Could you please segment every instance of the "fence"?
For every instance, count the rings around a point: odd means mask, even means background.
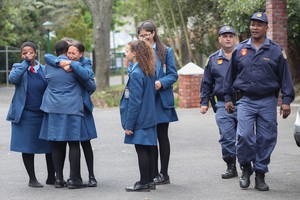
[[[9,87],[9,84],[8,77],[14,63],[17,63],[22,62],[21,57],[20,49],[16,47],[13,47],[0,45],[0,87],[4,86]],[[110,65],[110,75],[121,75],[122,79],[122,84],[124,84],[124,73],[126,73],[127,67],[126,69],[125,63],[124,52],[111,52]],[[37,57],[36,59],[40,62],[41,55],[41,51],[37,49]],[[85,51],[85,56],[91,58],[92,60],[92,53],[86,52]]]
[[[3,86],[9,87],[8,75],[11,70],[13,64],[21,61],[20,49],[15,47],[5,46],[0,45],[0,85]],[[40,60],[40,52],[41,51],[37,50],[38,55],[37,56],[37,60]]]

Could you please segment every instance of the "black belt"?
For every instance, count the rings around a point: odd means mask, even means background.
[[[276,96],[275,93],[276,92],[273,92],[265,94],[255,94],[242,91],[241,94],[242,97],[245,96],[251,99],[252,100],[257,100],[272,96]]]

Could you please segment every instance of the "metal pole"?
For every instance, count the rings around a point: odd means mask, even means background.
[[[50,29],[47,29],[47,36],[48,34],[47,41],[47,53],[50,53]]]
[[[6,54],[6,87],[9,87],[9,82],[8,77],[9,79],[8,75],[9,77],[9,70],[8,63],[9,65],[8,60],[8,46],[5,46]]]
[[[122,81],[122,85],[126,84],[125,83],[124,76],[124,70],[123,61],[124,57],[122,55],[121,60],[121,73]]]

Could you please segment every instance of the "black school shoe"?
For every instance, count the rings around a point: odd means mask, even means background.
[[[152,190],[156,190],[156,186],[155,182],[149,182],[148,185],[149,185],[149,189]]]
[[[47,178],[46,183],[48,185],[54,185],[56,180],[55,177],[50,177],[52,178]]]
[[[157,175],[153,180],[155,183],[157,185],[170,184],[170,181],[169,176],[166,176],[161,173]]]
[[[61,188],[66,187],[66,181],[58,179],[56,179],[54,183],[55,188]]]
[[[149,184],[148,183],[144,184],[139,183],[141,182],[137,182],[133,185],[135,186],[130,186],[125,188],[126,191],[129,192],[149,192],[150,190]]]
[[[67,183],[67,187],[70,189],[78,189],[87,187],[87,184],[85,184],[82,182],[83,181],[78,179],[72,180],[73,179],[68,179]]]
[[[88,184],[87,182],[87,187],[97,187],[97,182],[94,176],[90,176],[89,179]]]
[[[30,180],[28,184],[29,187],[39,188],[44,186],[36,180]]]

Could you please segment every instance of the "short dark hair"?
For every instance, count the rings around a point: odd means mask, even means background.
[[[57,56],[61,55],[67,52],[68,50],[69,45],[67,41],[63,40],[58,40],[60,41],[56,42],[55,47],[55,51]]]
[[[36,49],[37,49],[35,44],[31,42],[27,41],[28,42],[25,42],[21,45],[20,50],[21,48],[21,52],[23,48],[28,46],[33,48],[36,53]]]

